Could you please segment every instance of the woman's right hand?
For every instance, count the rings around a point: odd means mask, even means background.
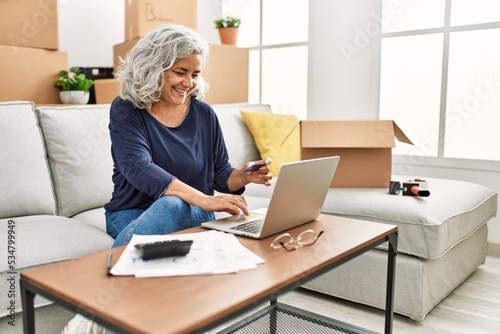
[[[242,213],[248,215],[249,213],[246,201],[244,196],[238,195],[223,194],[221,195],[207,196],[204,202],[203,206],[199,206],[206,211],[225,212],[234,215]]]
[[[177,196],[189,204],[195,205],[206,211],[225,212],[234,215],[242,213],[248,215],[249,213],[244,196],[239,195],[225,194],[210,196],[203,193],[175,178],[163,194],[165,196]]]

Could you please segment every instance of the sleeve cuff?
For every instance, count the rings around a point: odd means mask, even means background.
[[[244,185],[243,187],[233,192],[231,192],[232,194],[237,195],[242,195],[246,189]]]

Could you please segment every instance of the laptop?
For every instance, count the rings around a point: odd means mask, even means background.
[[[282,165],[267,210],[261,209],[250,212],[250,216],[236,215],[202,223],[202,226],[208,228],[253,238],[261,239],[312,221],[318,218],[339,161],[339,156],[334,156],[287,163]]]

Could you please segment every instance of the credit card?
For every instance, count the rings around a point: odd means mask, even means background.
[[[262,164],[255,164],[249,167],[243,171],[243,173],[247,173],[248,172],[257,170],[262,167],[267,165],[264,163],[260,163]]]

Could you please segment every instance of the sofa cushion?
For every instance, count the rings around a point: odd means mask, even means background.
[[[486,224],[489,219],[497,215],[497,195],[495,191],[475,183],[457,180],[425,178],[429,182],[430,197],[420,197],[391,195],[386,188],[330,188],[322,212],[359,219],[396,225],[399,227],[399,233],[398,252],[412,255],[426,259],[435,259],[441,257],[457,244],[471,235],[482,226]],[[401,177],[394,180],[405,180],[410,178]]]
[[[270,172],[273,176],[277,176],[282,164],[288,162],[296,161],[300,160],[300,129],[298,126],[298,119],[293,115],[286,115],[245,110],[240,110],[245,123],[253,137],[259,151],[261,159],[271,158],[272,162],[269,166]]]
[[[94,226],[70,218],[55,216],[36,215],[4,219],[0,219],[0,245],[7,245],[8,239],[8,232],[7,225],[11,226],[15,236],[15,268],[11,268],[7,261],[0,261],[0,291],[7,291],[10,283],[7,279],[13,275],[16,276],[16,285],[19,281],[19,276],[10,272],[20,272],[26,269],[46,264],[79,257],[112,247],[113,238]],[[7,247],[0,247],[0,255],[2,259],[7,259]],[[8,305],[7,295],[2,293],[0,299],[1,305]],[[16,307],[21,308],[20,293],[16,293]],[[4,316],[9,312],[5,307],[0,312],[0,317]],[[19,285],[15,290],[20,291]]]
[[[96,227],[105,232],[106,232],[106,226],[105,211],[104,207],[99,207],[99,208],[87,210],[77,214],[71,217],[72,218],[84,222],[88,224]]]
[[[86,210],[101,207],[108,202],[111,197],[113,187],[112,180],[112,171],[113,165],[110,149],[111,145],[108,126],[109,122],[109,105],[60,107],[56,108],[50,107],[42,107],[36,109],[44,136],[48,159],[52,175],[56,197],[58,214],[69,217]]]
[[[252,136],[245,124],[241,116],[240,111],[242,109],[247,109],[270,112],[270,106],[262,104],[249,104],[241,103],[239,104],[214,104],[212,107],[216,113],[224,135],[225,143],[229,153],[229,160],[232,166],[237,167],[242,167],[246,162],[260,160],[260,154],[256,146]]]
[[[398,252],[412,255],[425,259],[435,259],[441,257],[457,244],[467,238],[484,225],[497,214],[497,193],[489,188],[473,183],[459,180],[424,178],[429,182],[430,197],[401,196],[388,194],[388,189],[382,188],[330,188],[322,209],[322,213],[389,224],[398,225],[399,231]],[[271,197],[276,182],[274,179],[270,187],[248,183],[244,195],[254,197]],[[405,180],[410,178],[400,177],[394,177],[395,180]],[[384,244],[381,248],[387,248]]]
[[[55,202],[52,189],[52,184],[46,159],[43,141],[33,108],[33,102],[0,102],[0,169],[2,176],[0,182],[0,218],[28,215],[43,214],[55,214]]]

